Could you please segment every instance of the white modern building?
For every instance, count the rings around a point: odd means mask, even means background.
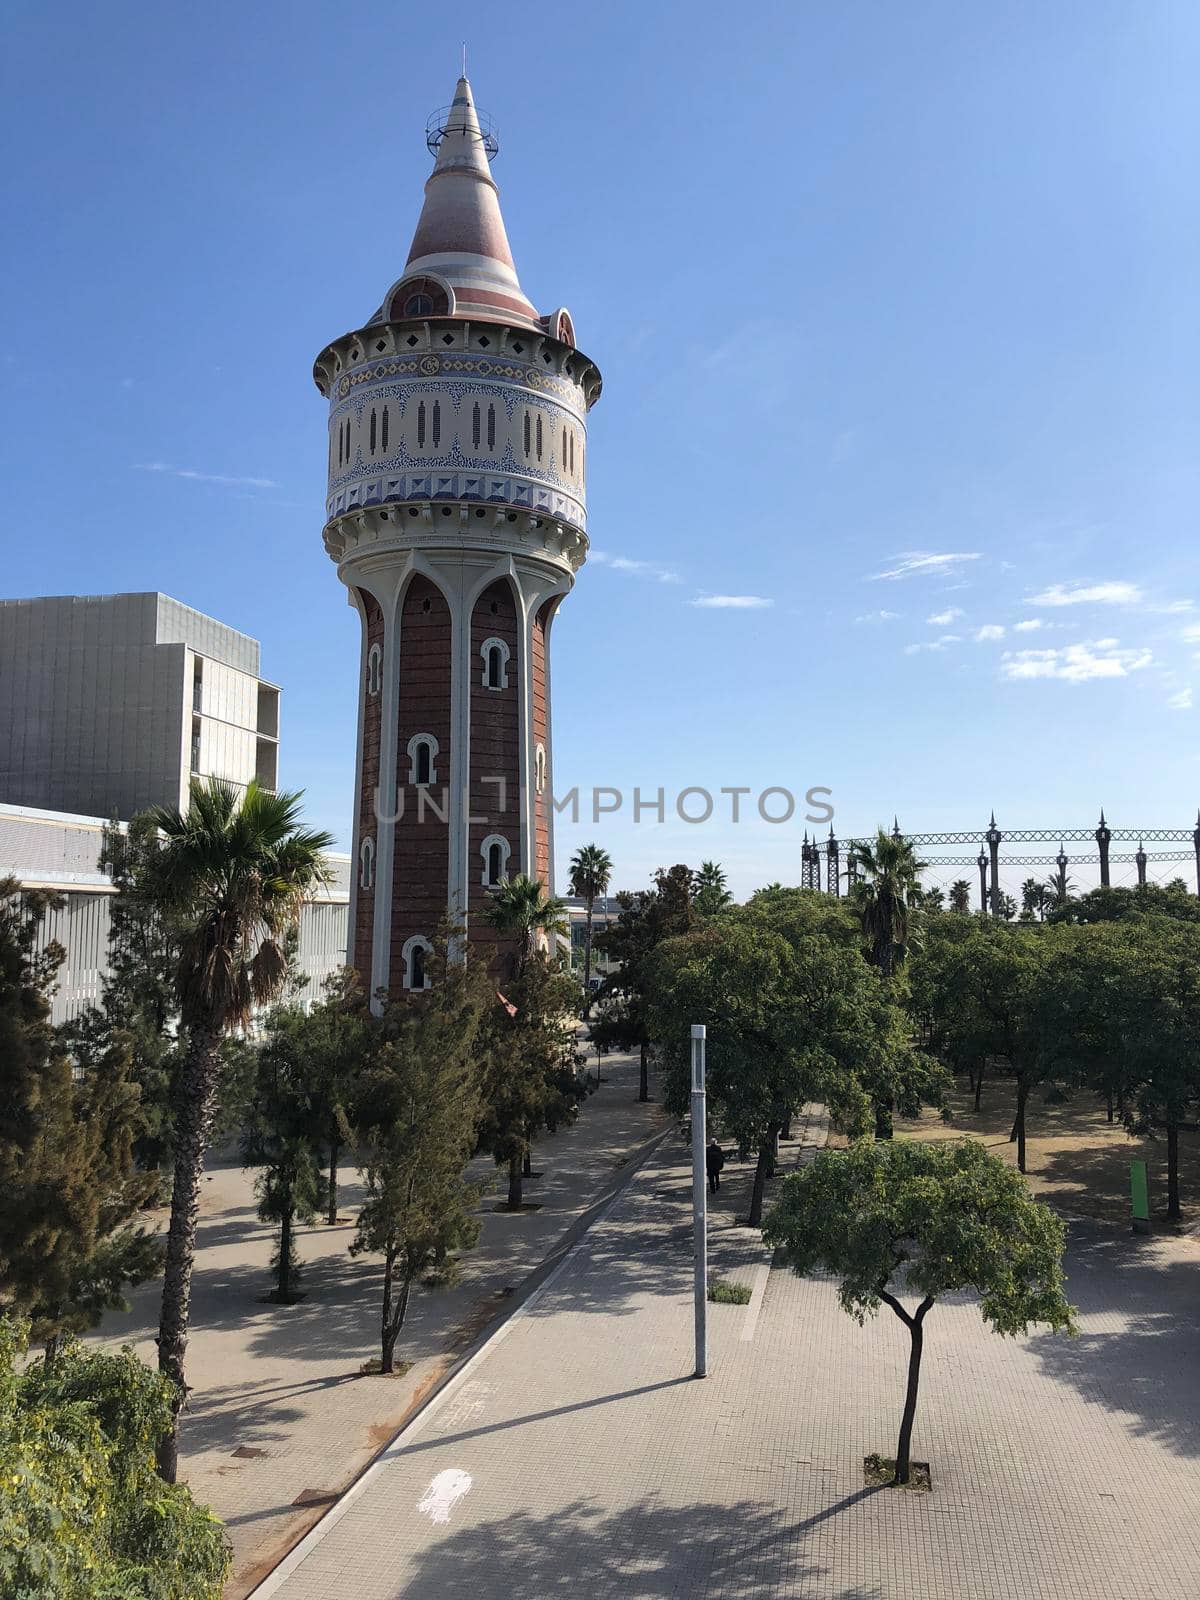
[[[4,804],[124,820],[155,804],[186,807],[190,778],[216,776],[243,785],[255,777],[269,789],[277,784],[280,690],[260,677],[260,645],[255,640],[158,592],[95,596],[60,596],[0,601],[0,799]]]

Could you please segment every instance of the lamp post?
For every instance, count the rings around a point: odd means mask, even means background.
[[[705,1055],[706,1049],[706,1026],[701,1024],[691,1026],[691,1116],[693,1172],[695,1377],[700,1378],[707,1376],[706,1324],[707,1306],[707,1255],[706,1222],[707,1200],[705,1159],[706,1139]]]
[[[977,860],[977,864],[980,876],[980,911],[982,915],[987,915],[987,880],[988,858],[981,844],[981,850]]]

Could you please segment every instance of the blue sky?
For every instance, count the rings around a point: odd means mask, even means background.
[[[428,168],[424,119],[451,94],[465,37],[476,98],[501,129],[496,175],[523,287],[543,311],[565,303],[606,380],[589,439],[591,561],[554,629],[556,788],[612,786],[626,796],[618,816],[559,825],[558,856],[595,837],[615,856],[618,886],[638,886],[658,863],[717,857],[742,893],[767,880],[796,881],[803,822],[731,824],[726,798],[706,825],[632,823],[632,793],[700,787],[830,788],[840,834],[898,815],[910,829],[965,827],[1086,825],[1102,803],[1113,825],[1188,825],[1199,800],[1200,631],[1196,156],[1200,131],[1200,10],[1187,2],[749,4],[736,13],[712,3],[523,9],[461,3],[445,25],[392,4],[35,5],[9,2],[3,55],[5,383],[6,595],[159,588],[262,639],[264,673],[284,686],[282,781],[306,789],[313,816],[346,838],[352,777],[358,627],[321,544],[326,414],[309,372],[325,341],[365,319],[402,268]]]

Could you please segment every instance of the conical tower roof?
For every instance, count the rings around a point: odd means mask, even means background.
[[[481,126],[467,78],[458,79],[453,103],[438,120],[435,166],[425,186],[425,198],[400,286],[423,276],[449,286],[453,293],[453,314],[463,317],[520,322],[539,327],[538,313],[521,290],[500,208],[498,190],[490,171],[489,154],[496,148]],[[393,289],[382,309],[384,318],[392,316]]]

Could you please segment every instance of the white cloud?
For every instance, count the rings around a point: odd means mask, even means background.
[[[1194,602],[1188,598],[1173,601],[1149,604],[1145,609],[1151,612],[1159,614],[1179,614],[1194,611]]]
[[[1073,585],[1055,584],[1038,594],[1030,597],[1028,603],[1035,606],[1061,607],[1082,604],[1106,604],[1129,605],[1136,604],[1142,600],[1142,591],[1137,585],[1126,582],[1111,581],[1090,585]]]
[[[1044,625],[1043,620],[1039,618],[1029,618],[1016,623],[1013,629],[1014,632],[1025,633],[1036,631],[1041,629]]]
[[[930,625],[939,626],[948,626],[965,615],[961,608],[951,607],[943,611],[932,614],[926,619]]]
[[[1124,677],[1151,664],[1152,656],[1148,649],[1122,649],[1114,638],[1069,645],[1060,649],[1025,650],[1004,653],[1001,669],[1004,676],[1012,680],[1055,679],[1071,682],[1084,682],[1096,679]]]
[[[935,640],[907,645],[904,650],[905,655],[913,655],[928,651],[941,651],[961,641],[961,636],[950,634],[945,634]]]
[[[751,595],[727,595],[715,594],[701,596],[690,601],[690,605],[698,608],[721,609],[755,609],[772,607],[774,603],[773,599]]]
[[[1191,687],[1186,687],[1169,697],[1166,702],[1168,709],[1184,711],[1192,709],[1193,701],[1193,692]]]
[[[981,626],[974,636],[976,642],[986,642],[999,640],[1003,638],[1006,630],[1002,625],[992,625]]]
[[[1180,637],[1184,642],[1192,644],[1200,644],[1200,624],[1190,624],[1181,631]]]
[[[915,576],[944,577],[956,574],[958,568],[962,563],[981,559],[981,553],[934,553],[917,551],[913,552],[902,552],[892,559],[897,563],[894,567],[870,575],[870,581],[885,580],[897,580]]]
[[[679,574],[656,563],[613,555],[605,551],[591,550],[588,558],[595,563],[608,566],[613,570],[627,575],[638,576],[662,583],[677,584],[683,581]]]
[[[134,470],[175,476],[184,479],[227,486],[278,489],[281,485],[267,478],[208,473],[192,469],[181,469],[163,462],[134,463]]]
[[[899,619],[901,614],[890,610],[882,609],[857,616],[854,620],[856,624],[881,622]]]

